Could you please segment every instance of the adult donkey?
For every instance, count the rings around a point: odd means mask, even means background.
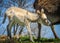
[[[45,25],[49,25],[49,22],[45,14],[44,13],[44,9],[41,9],[41,12],[37,11],[38,12],[41,14],[37,14],[29,12],[26,10],[21,8],[15,7],[11,7],[6,10],[3,22],[4,23],[7,16],[9,19],[9,23],[7,27],[9,27],[7,29],[8,33],[7,31],[9,37],[11,38],[11,29],[14,24],[18,24],[23,27],[26,25],[28,31],[30,36],[30,40],[33,42],[34,42],[32,36],[30,26],[30,22],[37,22],[41,23],[42,21]]]
[[[60,0],[35,0],[34,4],[34,8],[37,10],[35,11],[39,10],[40,11],[42,7],[45,11],[46,12],[44,12],[49,20],[50,22],[51,20],[51,25],[50,26],[53,33],[56,39],[57,38],[58,38],[57,34],[55,33],[54,26],[56,24],[60,24]],[[40,25],[40,24],[39,23],[39,25]]]

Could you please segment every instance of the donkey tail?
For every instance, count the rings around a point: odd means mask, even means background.
[[[4,18],[2,22],[3,24],[5,22],[6,18],[6,14],[5,12]]]

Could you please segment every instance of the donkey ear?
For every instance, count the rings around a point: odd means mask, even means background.
[[[38,9],[37,12],[38,13],[40,14],[40,11]]]
[[[41,10],[42,14],[44,11],[43,7]]]

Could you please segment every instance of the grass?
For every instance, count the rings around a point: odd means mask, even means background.
[[[34,42],[32,42],[28,39],[30,38],[28,37],[20,37],[20,39],[19,40],[15,38],[3,40],[0,40],[0,43],[32,43]],[[33,40],[36,42],[33,43],[55,43],[60,43],[60,39],[52,39],[42,38],[38,40],[36,39]]]

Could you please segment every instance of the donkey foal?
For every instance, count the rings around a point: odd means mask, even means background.
[[[8,19],[9,18],[8,31],[9,32],[7,32],[9,37],[11,38],[11,31],[12,27],[14,24],[18,24],[23,27],[26,25],[28,31],[30,36],[30,40],[33,42],[34,42],[33,39],[30,26],[30,22],[37,22],[41,23],[41,22],[45,24],[45,25],[49,25],[49,22],[46,15],[44,14],[44,10],[40,10],[42,11],[38,13],[41,13],[39,14],[32,13],[24,9],[16,7],[11,7],[7,9],[5,13],[5,16],[3,22],[4,23],[7,15]]]

